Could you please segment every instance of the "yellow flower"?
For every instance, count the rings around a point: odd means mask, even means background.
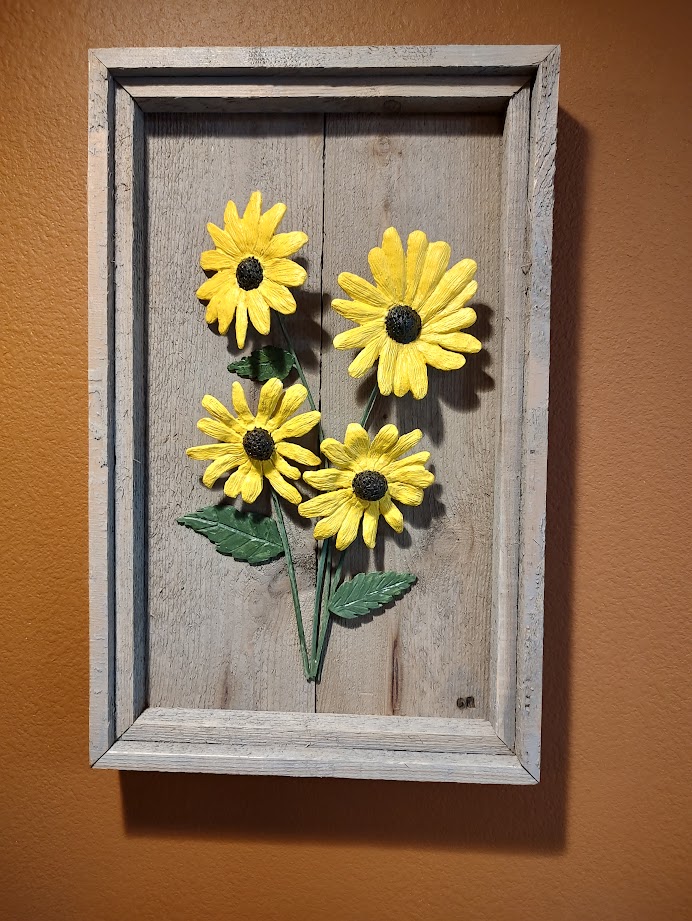
[[[222,474],[236,470],[226,481],[223,492],[233,498],[240,494],[245,502],[254,502],[261,493],[265,476],[277,493],[297,506],[302,500],[302,496],[284,477],[294,480],[300,479],[301,472],[287,461],[291,460],[307,466],[318,466],[321,460],[312,452],[301,446],[286,440],[304,435],[318,423],[321,414],[316,410],[292,416],[307,398],[307,389],[301,384],[295,384],[284,391],[280,380],[273,378],[264,384],[260,392],[258,410],[255,417],[250,411],[240,382],[233,382],[232,400],[237,419],[214,396],[206,395],[201,402],[211,418],[200,419],[196,426],[204,433],[216,439],[221,443],[198,446],[186,449],[188,456],[198,460],[213,460],[203,475],[203,484],[210,488]]]
[[[235,315],[236,321],[236,339],[239,349],[244,347],[249,319],[256,330],[265,336],[270,330],[270,307],[285,315],[296,311],[295,299],[288,288],[302,285],[307,277],[305,269],[287,257],[296,253],[309,239],[304,232],[274,233],[286,212],[286,204],[278,203],[261,215],[262,195],[256,190],[251,196],[241,219],[234,202],[228,202],[224,215],[224,231],[209,222],[207,228],[216,248],[202,253],[200,261],[202,269],[216,273],[202,284],[196,292],[198,298],[207,302],[206,321],[211,323],[217,320],[220,334],[226,333]]]
[[[434,475],[423,467],[431,455],[426,451],[403,457],[423,436],[419,429],[399,437],[398,429],[392,424],[385,425],[371,441],[364,428],[358,424],[351,424],[347,427],[344,445],[330,437],[322,442],[321,451],[335,466],[303,474],[306,482],[325,493],[302,503],[299,507],[300,514],[306,517],[321,517],[314,530],[315,539],[325,539],[336,534],[336,547],[341,550],[350,545],[356,537],[362,519],[363,540],[370,549],[375,546],[380,513],[396,532],[403,531],[403,514],[392,500],[413,506],[421,505],[424,489],[434,481]]]
[[[425,234],[418,230],[409,234],[406,254],[397,230],[390,226],[384,233],[381,247],[371,249],[368,257],[375,285],[353,274],[345,272],[339,275],[338,284],[353,300],[336,299],[331,303],[335,310],[359,326],[336,335],[333,343],[337,349],[363,348],[348,368],[353,378],[363,377],[378,359],[378,386],[381,394],[401,396],[410,391],[417,400],[423,398],[428,390],[427,365],[446,371],[463,367],[466,360],[461,352],[476,353],[483,347],[477,338],[459,331],[472,325],[476,320],[476,312],[466,305],[476,292],[478,284],[472,280],[478,265],[473,260],[465,258],[447,271],[451,250],[448,243],[441,241],[429,243]]]

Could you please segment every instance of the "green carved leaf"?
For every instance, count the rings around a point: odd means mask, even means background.
[[[357,618],[381,607],[404,594],[416,580],[416,576],[411,573],[385,572],[359,573],[352,579],[341,584],[329,601],[329,610],[333,615],[348,619]]]
[[[266,381],[272,378],[277,378],[283,381],[288,375],[295,364],[293,356],[290,352],[275,346],[264,346],[228,365],[228,370],[243,378],[248,378],[258,381]]]
[[[177,519],[178,523],[206,536],[215,545],[219,553],[232,556],[237,560],[257,564],[263,563],[283,555],[283,548],[277,525],[272,518],[252,512],[240,511],[229,505],[207,507]]]

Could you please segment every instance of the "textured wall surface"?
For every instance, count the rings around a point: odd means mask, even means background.
[[[1,380],[2,467],[0,633],[2,664],[0,826],[0,917],[9,921],[252,919],[351,921],[430,918],[634,921],[681,918],[690,910],[688,733],[689,639],[688,540],[690,209],[688,4],[550,0],[296,1],[292,4],[167,0],[2,0],[0,14]],[[86,311],[86,71],[89,46],[245,44],[409,44],[438,43],[563,43],[556,212],[547,579],[544,780],[537,788],[507,789],[363,782],[154,775],[120,775],[87,768]]]

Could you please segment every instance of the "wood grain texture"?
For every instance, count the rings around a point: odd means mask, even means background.
[[[544,577],[545,543],[545,505],[547,468],[552,232],[560,51],[556,47],[539,67],[532,92],[529,188],[529,254],[531,266],[530,313],[526,333],[523,413],[521,539],[519,578],[519,626],[517,644],[517,699],[516,752],[522,764],[538,780],[540,771]]]
[[[471,755],[406,751],[350,749],[343,746],[332,748],[313,748],[308,745],[287,746],[117,741],[94,767],[124,770],[215,773],[317,777],[365,778],[391,780],[509,784],[533,785],[535,781],[510,751],[503,755]]]
[[[500,311],[498,317],[500,354],[498,384],[500,394],[499,417],[497,429],[494,513],[492,624],[490,666],[490,718],[499,737],[512,748],[514,744],[516,688],[517,590],[519,548],[518,541],[521,483],[521,436],[523,404],[524,347],[527,295],[530,282],[528,258],[526,252],[526,231],[528,212],[528,162],[530,107],[530,90],[527,86],[514,96],[507,108],[503,137],[501,245],[503,267]]]
[[[425,74],[452,73],[508,74],[515,73],[533,74],[537,66],[554,49],[554,45],[439,45],[423,46],[282,47],[132,48],[98,49],[94,52],[114,76],[144,76],[157,75],[192,76],[200,74],[219,76],[259,72],[285,75],[316,73],[330,74],[345,71],[368,74],[383,70],[392,75],[420,72]]]
[[[199,401],[208,392],[230,406],[231,375],[226,364],[238,354],[233,337],[222,337],[204,325],[204,309],[194,294],[204,277],[199,267],[200,253],[211,245],[205,228],[208,221],[221,224],[226,201],[232,198],[243,208],[253,189],[263,190],[266,206],[282,200],[289,208],[281,228],[305,230],[311,239],[299,256],[308,263],[309,281],[297,295],[299,313],[287,319],[316,390],[319,336],[313,313],[319,310],[319,271],[322,230],[322,118],[314,116],[283,118],[262,116],[218,117],[213,116],[147,116],[148,174],[148,452],[150,703],[156,706],[216,707],[280,710],[314,710],[314,692],[302,674],[286,565],[282,559],[255,568],[216,553],[211,543],[175,522],[179,515],[223,500],[222,481],[211,491],[200,483],[204,465],[186,458],[184,447],[211,441],[196,429],[196,421],[204,414]],[[307,622],[311,620],[316,555],[308,523],[293,513],[287,520]],[[260,388],[250,382],[242,382],[253,403]],[[269,512],[267,488],[255,509]],[[267,338],[249,335],[245,351]],[[271,338],[279,344],[282,338],[274,317]]]
[[[431,240],[443,239],[451,243],[453,263],[469,255],[478,261],[479,295],[474,299],[480,322],[471,330],[483,340],[485,352],[469,358],[463,370],[447,373],[430,370],[430,391],[425,400],[379,398],[371,418],[371,432],[391,420],[404,432],[420,427],[438,479],[419,509],[404,508],[405,532],[396,536],[383,521],[376,551],[369,555],[359,539],[348,554],[351,571],[392,569],[417,573],[418,583],[389,610],[351,625],[334,622],[317,701],[318,711],[469,718],[487,715],[490,629],[494,459],[497,400],[494,381],[498,336],[494,327],[499,305],[500,261],[499,237],[502,120],[494,116],[327,117],[325,168],[325,290],[333,297],[341,296],[335,279],[344,269],[369,278],[367,255],[389,225],[396,225],[405,240],[410,230],[423,229]],[[357,383],[347,376],[347,367],[355,353],[330,351],[323,358],[322,394],[326,432],[342,440],[347,423],[358,420],[373,380]],[[350,325],[328,309],[322,323],[329,338]],[[457,709],[458,697],[474,696],[476,709]]]
[[[236,77],[145,78],[141,77],[121,78],[120,83],[145,111],[216,111],[316,111],[320,112],[375,111],[393,112],[406,111],[500,111],[526,80],[526,75],[432,77],[428,78],[360,76],[337,76],[326,82],[324,77],[266,78],[252,81]]]
[[[89,61],[88,265],[89,356],[88,386],[89,394],[89,590],[90,636],[90,755],[92,762],[106,751],[115,738],[114,588],[113,581],[113,477],[114,463],[113,440],[113,395],[114,374],[111,327],[114,290],[113,270],[113,118],[114,82],[98,59],[91,55]]]
[[[141,715],[122,737],[127,741],[173,742],[248,744],[335,746],[358,748],[474,754],[508,754],[507,746],[499,740],[490,723],[482,719],[466,720],[390,716],[384,717],[331,714],[273,713],[268,712],[150,708]]]
[[[114,304],[115,385],[113,418],[115,459],[114,480],[115,560],[116,718],[116,735],[120,736],[143,710],[146,702],[147,649],[146,644],[146,457],[146,348],[144,306],[144,129],[142,112],[126,92],[117,86],[115,96],[114,210],[115,299]]]

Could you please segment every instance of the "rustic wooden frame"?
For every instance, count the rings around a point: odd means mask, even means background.
[[[539,780],[552,211],[559,63],[559,46],[442,46],[438,47],[309,48],[106,49],[90,53],[89,178],[90,605],[91,641],[90,755],[93,766],[106,768],[529,784]],[[518,305],[503,326],[503,383],[495,499],[495,543],[491,674],[494,691],[490,720],[147,708],[144,555],[136,551],[142,536],[143,460],[141,456],[141,354],[131,347],[142,318],[143,273],[138,235],[138,159],[141,155],[143,111],[355,111],[505,110],[503,188],[504,301]]]

